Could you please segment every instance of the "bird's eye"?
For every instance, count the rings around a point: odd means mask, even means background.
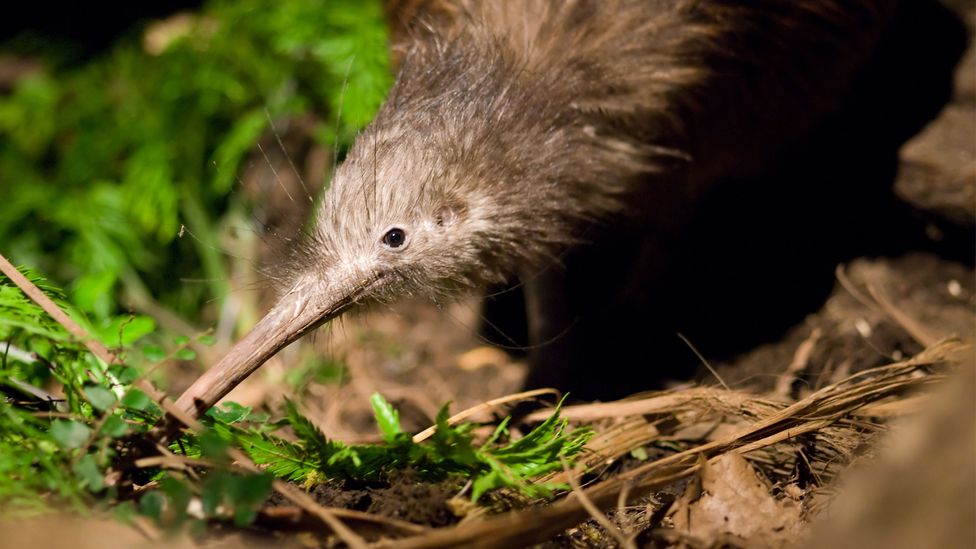
[[[406,233],[401,228],[392,228],[385,233],[382,239],[383,243],[390,248],[398,248],[404,245],[406,238]]]

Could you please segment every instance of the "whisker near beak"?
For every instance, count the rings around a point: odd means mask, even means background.
[[[245,337],[238,341],[223,358],[200,377],[180,396],[175,405],[194,417],[199,417],[279,351],[299,338],[344,312],[354,303],[366,287],[365,283],[352,288],[345,286],[325,288],[317,284],[298,285],[285,295],[278,302]]]

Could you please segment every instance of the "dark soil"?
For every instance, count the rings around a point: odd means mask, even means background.
[[[461,492],[465,483],[450,479],[438,482],[426,482],[418,478],[414,472],[408,470],[391,477],[387,480],[369,483],[334,480],[315,486],[310,493],[318,503],[324,506],[354,510],[431,527],[439,527],[453,524],[460,520],[451,509],[448,502]],[[290,505],[292,504],[276,493],[269,503],[273,505]]]
[[[421,481],[408,471],[401,475],[391,478],[389,482],[374,486],[357,488],[349,483],[330,484],[317,486],[313,492],[317,501],[325,505],[336,505],[415,523],[436,527],[456,523],[458,519],[449,508],[446,502],[459,493],[463,485],[456,481],[446,481],[438,483],[430,483]]]

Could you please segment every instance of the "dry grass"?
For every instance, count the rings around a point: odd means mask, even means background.
[[[422,535],[388,542],[384,546],[411,548],[463,546],[478,547],[509,547],[545,541],[586,520],[594,506],[604,511],[630,503],[641,502],[644,496],[695,475],[729,454],[744,455],[764,477],[775,480],[780,492],[804,468],[814,480],[804,491],[825,487],[879,429],[881,420],[918,408],[919,390],[945,378],[946,366],[956,360],[967,347],[957,341],[940,342],[910,359],[859,373],[792,403],[757,395],[716,388],[691,388],[614,402],[567,407],[564,412],[568,418],[598,426],[599,434],[590,445],[591,455],[571,473],[576,484],[583,470],[606,467],[635,448],[660,443],[681,443],[692,446],[591,484],[580,498],[575,490],[552,504],[486,517],[473,517],[456,526],[434,530]]]

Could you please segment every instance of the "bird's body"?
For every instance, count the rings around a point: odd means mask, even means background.
[[[404,291],[433,295],[505,279],[528,265],[544,265],[584,236],[587,226],[619,213],[636,219],[671,195],[694,196],[706,191],[714,181],[759,171],[782,146],[802,135],[840,100],[855,71],[868,55],[886,16],[887,1],[772,1],[752,2],[620,0],[531,0],[522,2],[462,2],[450,22],[418,33],[404,57],[396,84],[372,125],[361,135],[327,195],[319,232],[299,270],[351,258],[365,250],[347,249],[352,243],[376,244],[373,233],[394,225],[433,222],[439,208],[452,215],[453,228],[390,258],[386,284],[394,298]]]
[[[357,303],[418,294],[444,300],[462,291],[530,274],[558,262],[560,255],[609,225],[652,233],[680,225],[685,210],[719,181],[760,172],[783,147],[800,138],[839,103],[859,67],[867,60],[894,7],[895,0],[727,0],[461,0],[431,19],[414,24],[407,35],[397,80],[374,122],[359,137],[326,194],[311,237],[293,262],[294,284],[254,332],[180,399],[184,408],[207,407],[282,346]],[[547,338],[547,306],[555,299],[529,296],[530,327],[534,340]]]

